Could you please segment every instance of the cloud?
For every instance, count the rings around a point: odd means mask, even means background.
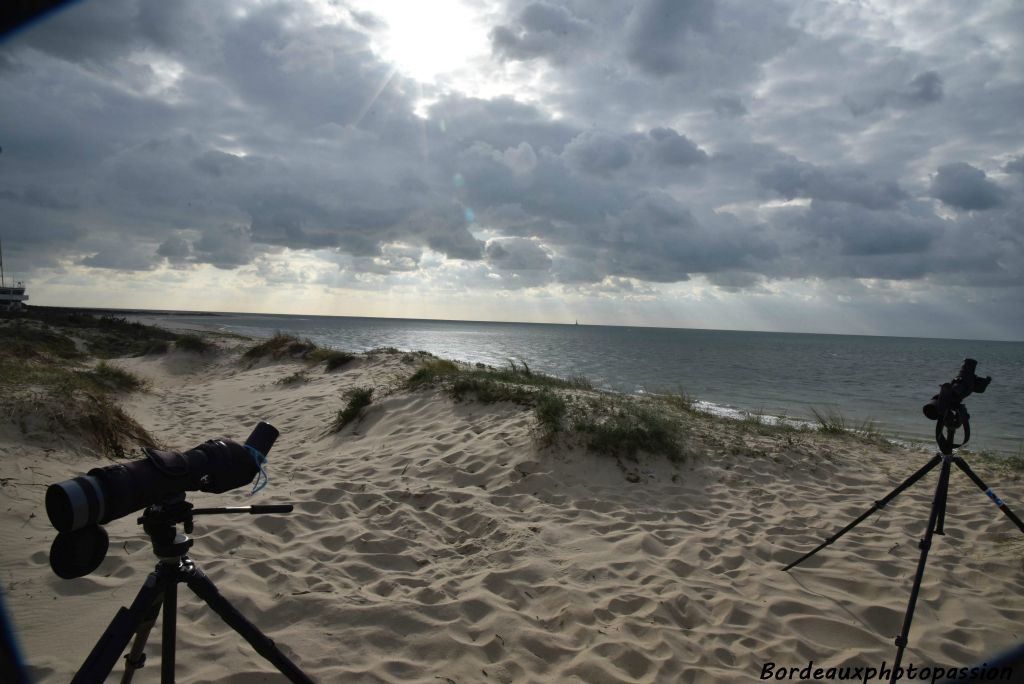
[[[576,168],[582,171],[599,175],[606,175],[623,168],[632,161],[632,155],[629,143],[621,137],[598,131],[584,131],[566,145],[564,152],[565,158]]]
[[[257,3],[228,7],[192,1],[113,0],[78,4],[0,44],[0,80],[12,107],[0,108],[0,197],[6,256],[36,268],[87,268],[97,283],[117,271],[184,270],[247,282],[381,289],[411,286],[426,294],[514,290],[516,297],[556,295],[562,287],[580,297],[663,297],[674,282],[734,293],[797,291],[803,282],[868,280],[901,284],[885,294],[895,301],[940,279],[961,296],[1006,303],[1024,291],[1024,239],[1020,110],[1024,110],[1023,43],[1011,30],[1024,15],[1013,2],[951,4],[938,14],[918,5],[800,3],[789,0],[641,0],[617,3],[499,0],[478,13],[491,47],[433,83],[415,83],[383,59],[377,41],[388,29],[386,16],[319,2]]]
[[[251,240],[251,232],[247,227],[238,225],[223,225],[217,227],[204,230],[200,238],[191,245],[197,261],[210,264],[221,269],[231,269],[247,264],[252,260],[255,253]]]
[[[157,265],[153,255],[141,252],[135,247],[108,243],[95,253],[80,259],[79,264],[93,268],[106,269],[122,271],[148,271],[154,269]]]
[[[536,240],[521,238],[494,239],[488,242],[485,251],[487,263],[494,268],[500,271],[546,271],[550,269],[552,262],[550,254]]]
[[[1003,170],[1009,173],[1021,174],[1024,175],[1024,155],[1018,155],[1003,166]]]
[[[1004,199],[1004,192],[998,185],[987,179],[984,171],[964,162],[958,162],[940,166],[933,177],[930,190],[931,196],[950,206],[966,210],[987,210],[1000,206]]]
[[[654,158],[663,165],[684,167],[706,162],[708,157],[707,153],[686,137],[667,127],[659,127],[650,130],[648,135],[652,143]]]
[[[725,117],[738,117],[748,115],[748,110],[739,96],[733,95],[719,95],[712,98],[711,104],[714,112],[720,116]]]
[[[645,71],[657,76],[665,76],[687,66],[686,46],[695,40],[698,35],[710,33],[713,27],[715,5],[712,0],[696,0],[689,2],[679,2],[675,0],[642,0],[634,6],[626,26],[627,44],[627,54],[630,60]]]
[[[873,209],[891,208],[908,197],[896,181],[873,179],[866,171],[855,169],[829,169],[802,162],[792,161],[776,164],[769,170],[760,174],[758,180],[762,187],[773,191],[789,200],[800,198],[847,202]]]
[[[167,238],[157,249],[156,254],[167,259],[173,263],[179,263],[185,261],[192,256],[192,248],[190,242],[179,236],[174,235]]]
[[[944,80],[938,72],[931,70],[917,74],[908,82],[900,87],[871,90],[849,95],[844,100],[847,106],[854,115],[861,116],[888,107],[899,109],[913,109],[937,103],[944,99]]]
[[[546,2],[532,2],[524,7],[511,24],[495,26],[491,31],[490,38],[493,51],[500,59],[524,61],[540,58],[556,60],[564,59],[572,50],[590,39],[593,31],[588,24],[575,16],[568,8]]]

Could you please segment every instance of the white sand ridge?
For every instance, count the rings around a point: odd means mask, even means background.
[[[306,384],[276,384],[305,367],[300,361],[264,362],[245,370],[228,352],[206,360],[178,353],[117,362],[152,381],[153,390],[126,398],[126,407],[159,441],[183,449],[218,435],[242,440],[259,418],[273,422],[283,433],[269,456],[270,487],[250,500],[241,489],[222,495],[189,495],[197,505],[295,502],[293,515],[197,518],[193,558],[234,604],[316,680],[326,682],[757,682],[763,662],[878,665],[892,657],[935,481],[934,474],[828,549],[788,574],[779,568],[851,520],[927,460],[928,455],[805,433],[761,435],[744,427],[695,417],[688,450],[703,455],[677,467],[653,455],[628,464],[630,482],[614,458],[559,444],[544,449],[536,442],[532,412],[512,404],[455,403],[440,392],[401,389],[416,362],[401,354],[365,355],[333,374],[314,367]],[[0,438],[4,588],[19,636],[40,681],[67,681],[119,606],[129,603],[155,560],[132,515],[110,524],[111,550],[98,571],[81,580],[61,581],[47,567],[46,550],[53,536],[41,506],[43,486],[105,463],[24,441],[10,428]],[[945,535],[933,545],[905,661],[923,664],[967,664],[1020,640],[1024,614],[1024,567],[1016,530],[969,482],[954,474]],[[184,588],[179,595],[179,681],[281,681],[280,675]],[[324,434],[349,387],[375,386],[375,400],[361,419],[337,435]],[[1024,489],[1018,477],[973,464],[1013,507],[1024,511]],[[137,681],[156,681],[159,634],[153,632],[150,664]]]

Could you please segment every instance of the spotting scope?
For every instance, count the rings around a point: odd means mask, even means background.
[[[87,474],[48,486],[45,497],[45,506],[49,520],[58,533],[51,548],[50,560],[53,571],[63,578],[81,577],[95,569],[104,558],[108,547],[108,537],[102,525],[153,505],[183,496],[188,491],[223,493],[251,482],[260,473],[268,452],[280,433],[271,425],[261,420],[243,444],[225,439],[207,441],[190,450],[181,452],[144,447],[145,458],[90,470]]]

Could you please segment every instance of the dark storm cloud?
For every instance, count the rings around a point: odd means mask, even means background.
[[[847,96],[845,102],[853,114],[860,116],[885,107],[904,109],[912,109],[940,102],[944,96],[944,81],[937,71],[926,71],[915,76],[903,86],[898,88],[869,91]]]
[[[73,201],[61,197],[52,190],[44,187],[34,186],[30,186],[17,190],[0,190],[0,199],[32,207],[60,210],[74,210],[79,206]]]
[[[707,153],[701,149],[692,141],[670,128],[661,127],[650,130],[648,135],[651,141],[655,159],[663,164],[671,166],[689,166],[706,162],[708,158]]]
[[[174,263],[179,263],[188,260],[192,253],[192,248],[190,243],[178,236],[171,236],[157,247],[157,255],[165,258]]]
[[[585,172],[601,175],[608,174],[627,166],[632,160],[632,155],[629,143],[620,136],[611,135],[598,131],[585,131],[571,141],[565,148],[564,155],[573,166]]]
[[[1005,164],[1003,168],[1006,172],[1024,175],[1024,155],[1020,155]]]
[[[427,239],[427,244],[430,248],[443,253],[450,258],[468,260],[477,260],[481,258],[483,253],[483,242],[473,237],[469,231],[465,229],[454,233],[447,231],[442,234],[430,235]]]
[[[1004,192],[998,185],[987,179],[985,171],[963,162],[957,162],[939,167],[933,178],[930,191],[932,197],[939,199],[947,205],[966,210],[985,210],[994,208],[1003,203]]]
[[[545,147],[559,152],[580,131],[574,126],[554,120],[542,110],[534,106],[517,101],[509,97],[501,97],[490,100],[464,97],[454,94],[443,99],[431,107],[429,116],[432,139],[438,142],[466,146],[478,141],[502,149],[513,147],[527,141],[536,151]]]
[[[734,95],[720,95],[714,97],[711,102],[713,111],[720,116],[725,117],[738,117],[747,115],[748,111],[741,98]]]
[[[759,175],[758,180],[763,187],[774,191],[786,199],[804,198],[855,203],[873,209],[890,208],[908,197],[895,181],[877,180],[864,171],[855,169],[823,169],[810,164],[795,161],[774,165],[770,170]]]
[[[488,264],[499,270],[506,271],[520,271],[549,270],[552,263],[551,255],[535,240],[519,238],[508,238],[499,240],[493,240],[488,243],[485,251]]]
[[[675,0],[641,0],[633,8],[626,27],[627,35],[627,56],[642,69],[658,76],[666,75],[686,67],[686,47],[700,34],[708,34],[713,27],[715,5],[713,0],[693,0],[685,3]]]
[[[568,8],[546,2],[532,2],[522,9],[511,24],[496,26],[489,35],[494,53],[503,59],[528,61],[535,58],[544,57],[556,60],[565,58],[576,47],[592,37],[592,29],[587,23],[577,18]]]
[[[382,247],[379,255],[373,258],[363,257],[358,260],[355,271],[366,272],[384,275],[395,273],[412,272],[418,269],[423,253],[421,248],[409,245],[389,244]]]
[[[135,247],[118,244],[111,244],[95,254],[91,255],[80,260],[80,264],[88,267],[126,271],[146,271],[154,269],[157,264],[152,255],[139,252]]]
[[[249,263],[253,258],[250,231],[247,227],[239,225],[225,225],[204,230],[200,238],[192,243],[191,247],[195,254],[196,260],[223,269],[231,269]]]
[[[307,3],[218,4],[145,0],[85,1],[0,46],[5,101],[18,105],[0,108],[0,200],[6,249],[35,265],[74,264],[127,271],[209,264],[227,270],[250,264],[269,282],[305,282],[304,276],[276,271],[271,258],[288,248],[337,261],[344,273],[323,283],[362,288],[389,278],[411,278],[443,256],[467,262],[459,287],[522,288],[554,283],[616,290],[705,277],[729,292],[762,288],[774,280],[859,278],[926,282],[934,277],[963,288],[1020,288],[1024,264],[1023,188],[1021,37],[1010,29],[1024,14],[1012,3],[994,2],[983,12],[964,2],[930,13],[914,5],[888,17],[886,7],[832,6],[773,0],[644,0],[620,3],[518,0],[491,9],[490,62],[477,61],[479,79],[510,80],[514,94],[487,99],[460,92],[457,80],[425,92],[374,53],[374,36],[388,29],[383,19],[339,4],[329,17]]]

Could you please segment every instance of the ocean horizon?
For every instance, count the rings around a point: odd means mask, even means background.
[[[952,380],[965,357],[978,360],[978,375],[994,377],[986,393],[973,395],[965,401],[972,416],[970,450],[1020,456],[1024,446],[1024,342],[789,332],[769,332],[576,324],[438,320],[223,312],[193,312],[103,309],[127,315],[173,315],[177,322],[259,338],[279,331],[309,338],[320,345],[357,352],[388,346],[405,351],[426,351],[441,357],[496,366],[525,362],[534,370],[564,377],[584,375],[598,388],[632,394],[682,392],[694,398],[706,411],[729,417],[762,416],[766,419],[814,423],[814,412],[838,412],[853,426],[870,423],[887,438],[934,447],[934,424],[920,410],[944,382]]]

